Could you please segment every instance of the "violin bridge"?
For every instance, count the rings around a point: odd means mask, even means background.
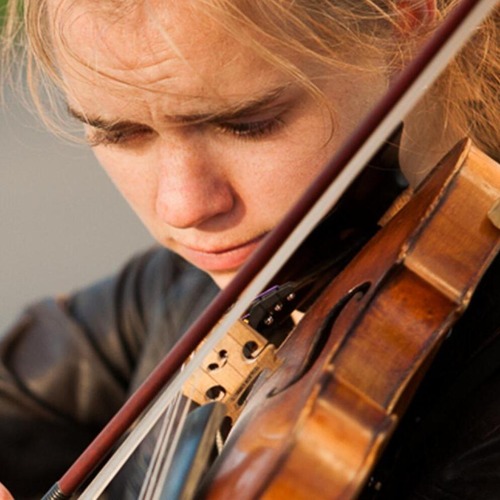
[[[188,398],[201,405],[214,401],[220,401],[226,405],[229,417],[235,419],[241,411],[245,399],[260,373],[266,369],[274,369],[278,364],[275,346],[251,327],[244,321],[239,320],[230,328],[228,333],[186,382],[183,388],[183,394]]]

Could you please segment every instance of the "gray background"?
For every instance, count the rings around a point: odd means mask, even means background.
[[[84,145],[74,145],[50,134],[36,118],[18,103],[18,99],[7,93],[5,101],[0,108],[0,335],[28,303],[44,296],[65,293],[90,283],[115,271],[134,253],[151,245],[152,241],[138,219],[118,193],[98,165],[91,152]]]

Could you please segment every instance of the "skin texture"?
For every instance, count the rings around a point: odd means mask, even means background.
[[[294,61],[324,93],[330,108],[314,99],[288,75],[275,68],[229,36],[216,24],[211,25],[197,12],[196,2],[152,1],[147,8],[139,2],[118,19],[83,2],[77,2],[55,14],[59,0],[48,2],[61,37],[55,40],[60,70],[66,85],[67,100],[71,113],[84,123],[88,139],[100,163],[156,240],[210,274],[219,286],[225,286],[267,233],[275,226],[388,85],[391,78],[382,60],[378,72],[363,70],[363,60],[355,61],[361,69],[323,70],[300,60]],[[429,11],[413,12],[406,5],[402,19],[403,35],[409,31],[407,18],[424,20],[429,17]],[[151,5],[157,7],[151,17]]]
[[[318,83],[332,105],[333,115],[288,76],[280,72],[226,35],[217,27],[200,23],[194,11],[182,2],[167,2],[169,6],[160,22],[151,20],[139,7],[117,25],[82,8],[72,10],[64,28],[66,49],[59,54],[60,66],[68,88],[68,102],[74,116],[95,126],[85,125],[88,137],[97,157],[115,184],[158,242],[176,252],[210,274],[220,286],[224,286],[260,241],[279,221],[387,84],[387,76],[359,71],[339,72]],[[101,75],[85,68],[86,61],[98,65]],[[165,30],[175,47],[171,47],[165,39]]]

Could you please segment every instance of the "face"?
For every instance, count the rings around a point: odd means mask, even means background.
[[[138,3],[133,11],[114,21],[81,5],[66,16],[63,31],[66,47],[58,53],[60,68],[67,87],[67,99],[72,114],[84,122],[87,136],[97,157],[113,181],[157,241],[208,273],[221,288],[231,279],[269,231],[273,229],[335,151],[338,146],[386,86],[385,76],[371,73],[340,70],[320,79],[318,69],[309,68],[306,61],[293,61],[311,76],[327,98],[331,109],[315,100],[290,76],[265,61],[197,13],[196,2],[161,1],[161,17],[150,18]]]

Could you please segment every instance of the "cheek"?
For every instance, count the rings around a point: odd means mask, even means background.
[[[288,140],[283,142],[279,148],[259,154],[257,159],[249,159],[244,168],[244,173],[240,174],[237,184],[237,189],[245,204],[249,218],[259,220],[264,224],[271,227],[278,223],[285,214],[300,197],[324,166],[331,154],[330,148],[326,148],[323,144],[312,144],[305,136],[303,141]]]
[[[323,116],[319,112],[302,119],[299,125],[290,130],[272,145],[255,147],[254,152],[238,156],[243,167],[233,176],[233,182],[244,201],[249,214],[269,225],[275,225],[295,203],[321,171],[334,153],[338,143],[332,133],[330,117]]]

